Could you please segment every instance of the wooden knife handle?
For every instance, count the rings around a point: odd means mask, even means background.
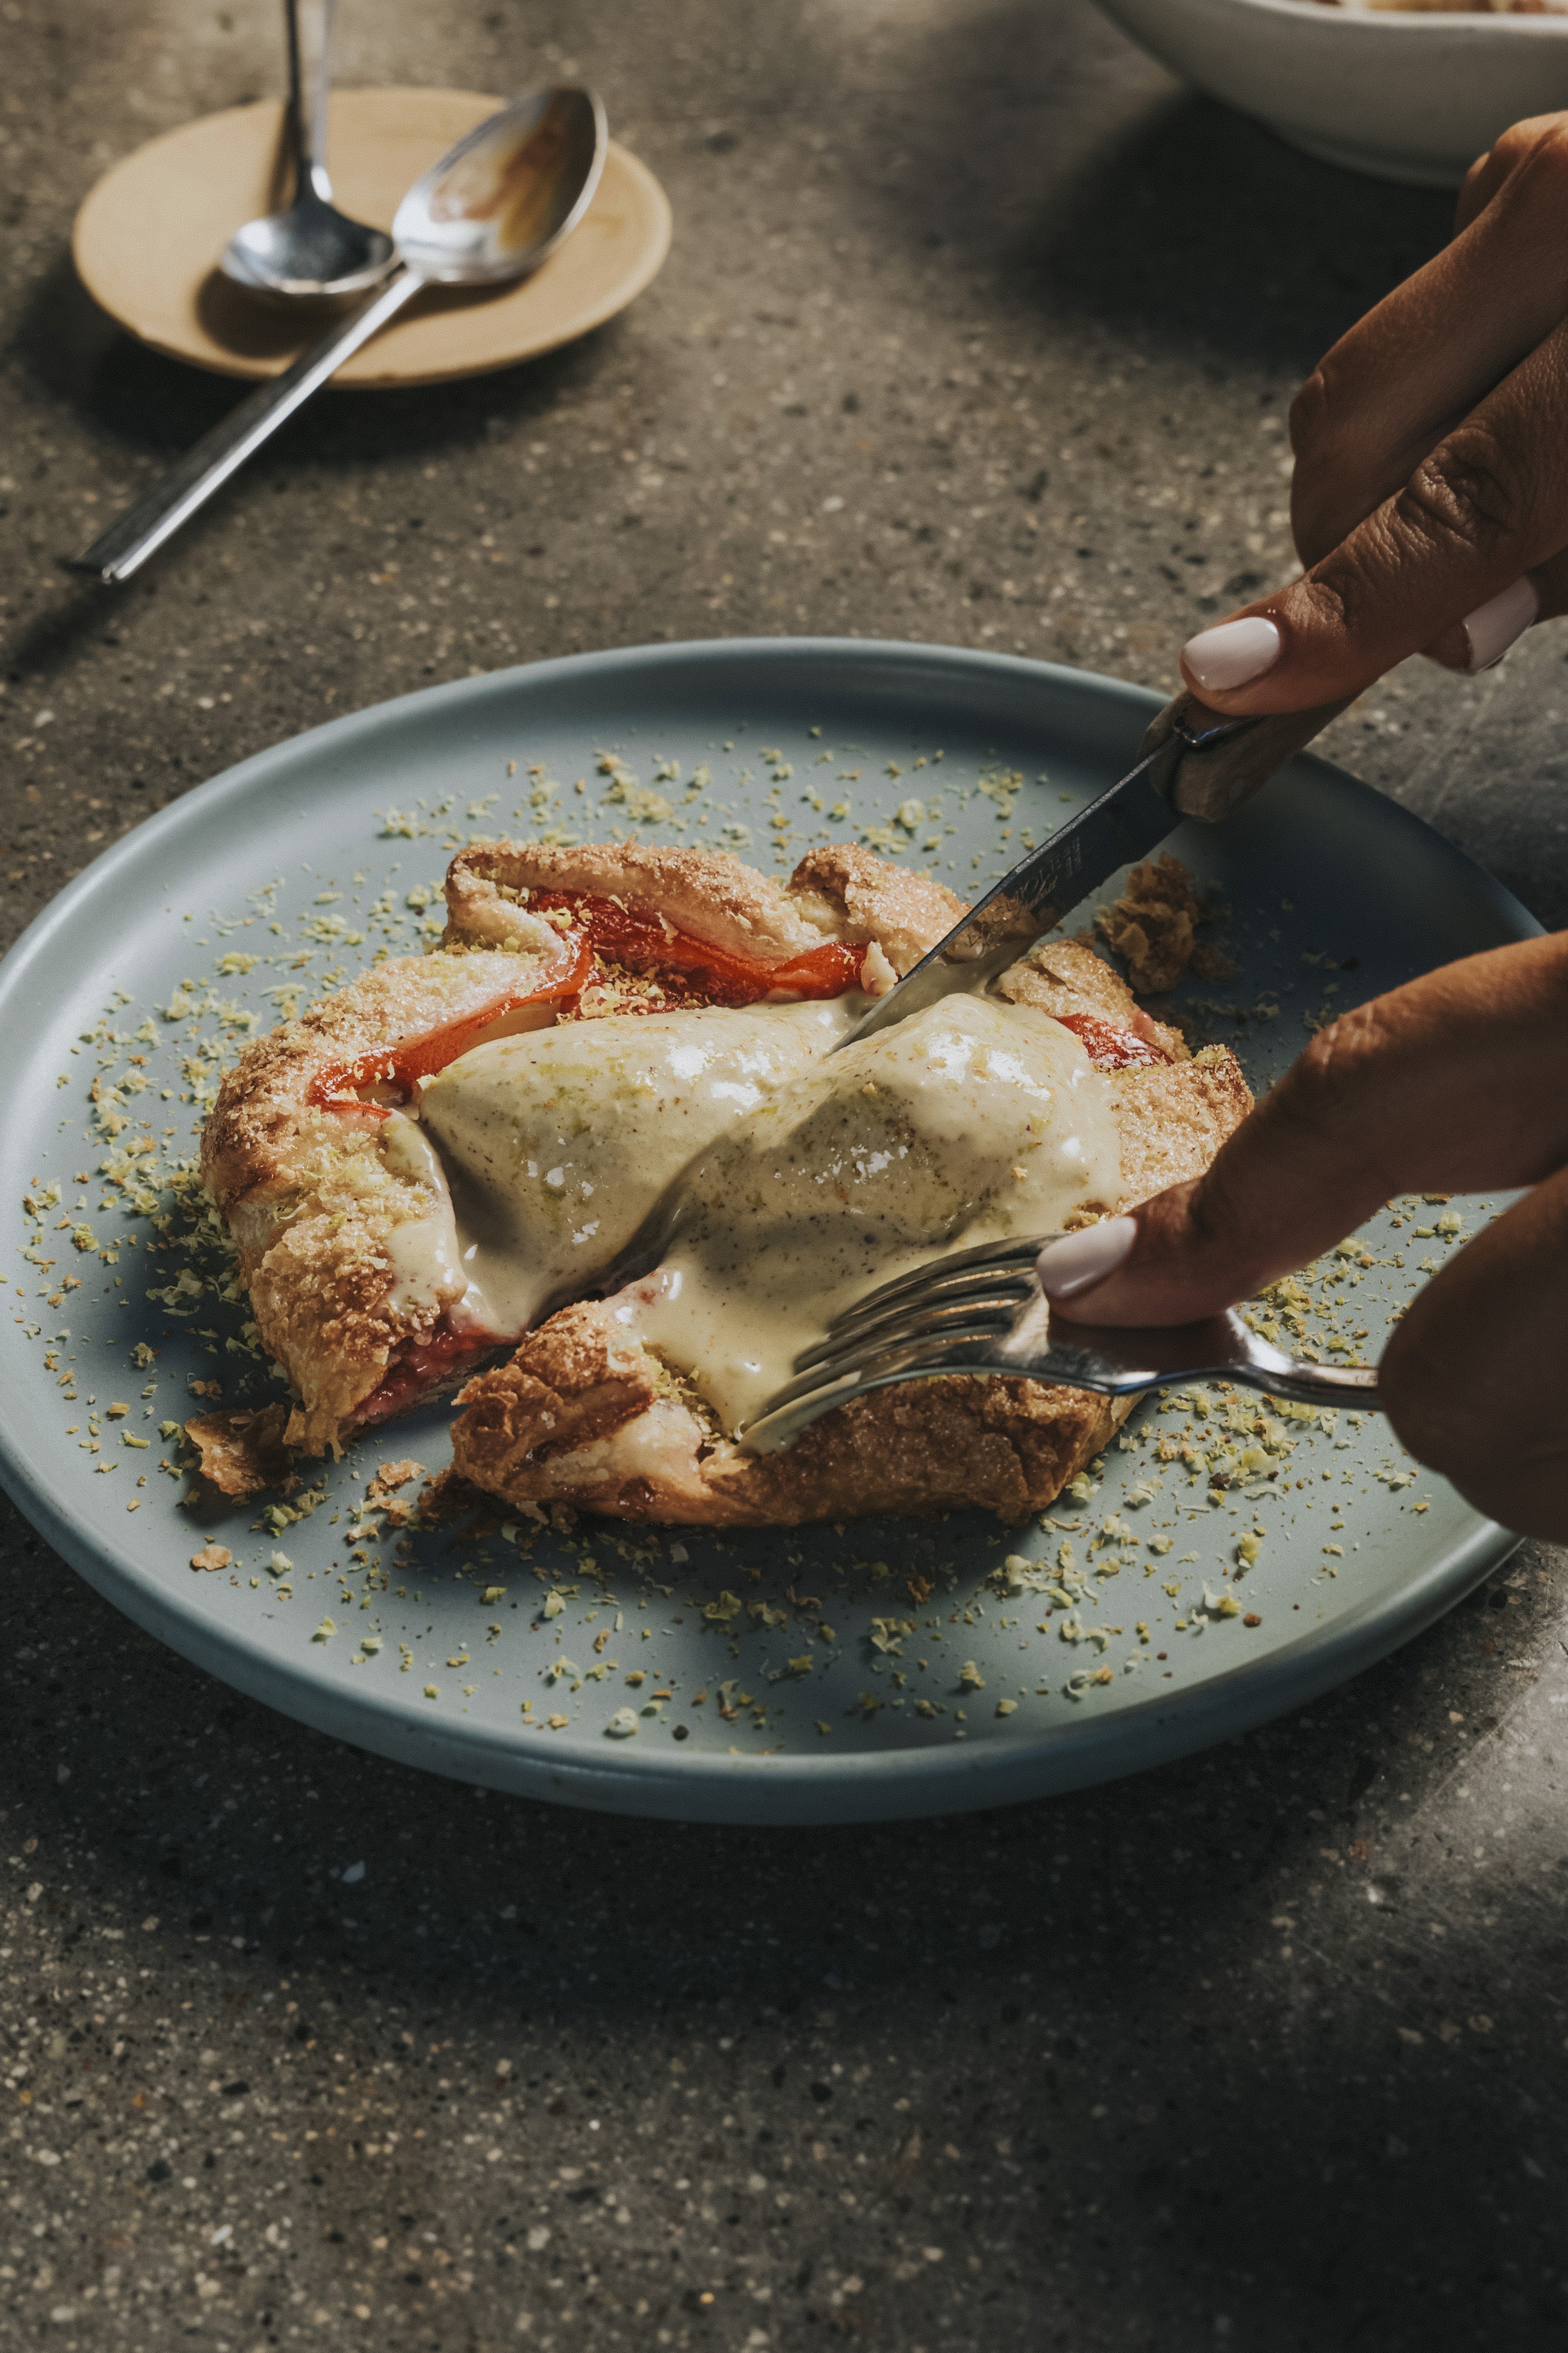
[[[1156,785],[1182,815],[1214,822],[1223,819],[1260,789],[1287,760],[1305,746],[1348,705],[1348,700],[1304,711],[1268,715],[1231,724],[1184,690],[1152,721],[1141,746],[1145,756],[1168,743],[1171,757],[1152,773]],[[1219,730],[1213,744],[1191,745],[1177,730],[1178,724],[1190,734]]]

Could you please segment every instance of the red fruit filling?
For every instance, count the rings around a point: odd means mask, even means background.
[[[487,1029],[502,1018],[531,1004],[559,1001],[577,995],[593,967],[593,948],[587,940],[570,934],[563,940],[563,955],[552,975],[533,988],[502,992],[459,1021],[318,1071],[307,1090],[307,1100],[315,1107],[387,1117],[388,1106],[363,1099],[357,1091],[374,1084],[394,1085],[407,1093],[416,1080],[435,1073],[460,1057]]]
[[[563,959],[550,977],[531,989],[504,992],[462,1020],[318,1071],[306,1091],[312,1106],[384,1118],[389,1106],[366,1099],[361,1091],[379,1084],[408,1092],[417,1079],[432,1075],[459,1058],[497,1021],[531,1003],[569,1003],[580,994],[599,958],[627,972],[657,975],[670,1003],[741,1007],[775,994],[813,1000],[835,997],[858,986],[865,946],[833,943],[785,962],[769,963],[715,946],[666,924],[659,917],[597,895],[540,891],[529,902],[533,912],[565,911],[573,926],[563,937]]]
[[[353,1419],[362,1427],[384,1421],[456,1386],[501,1344],[495,1335],[471,1331],[458,1333],[442,1323],[426,1337],[409,1340],[398,1345],[378,1387],[356,1409]]]
[[[658,976],[672,1000],[730,1007],[751,1005],[775,992],[812,1000],[833,998],[858,986],[866,946],[832,942],[784,963],[768,963],[686,934],[655,913],[608,897],[536,889],[529,896],[530,912],[564,911],[600,957],[626,971]]]
[[[1056,1017],[1061,1024],[1082,1040],[1092,1061],[1101,1069],[1117,1069],[1168,1062],[1172,1058],[1160,1045],[1133,1029],[1088,1013]]]

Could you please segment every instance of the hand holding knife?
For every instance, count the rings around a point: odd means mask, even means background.
[[[1184,691],[1150,723],[1135,766],[1015,866],[839,1042],[848,1044],[868,1038],[956,991],[971,989],[1014,962],[1124,865],[1146,858],[1185,817],[1216,823],[1240,806],[1347,706],[1343,702],[1297,712],[1237,719],[1217,714]]]

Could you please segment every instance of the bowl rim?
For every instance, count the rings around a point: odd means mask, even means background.
[[[1439,31],[1467,35],[1473,40],[1493,33],[1503,38],[1568,37],[1568,10],[1496,14],[1489,10],[1388,9],[1335,5],[1335,0],[1207,0],[1210,6],[1227,7],[1236,15],[1258,14],[1311,22],[1345,37],[1369,37],[1388,32],[1392,37],[1428,37]]]

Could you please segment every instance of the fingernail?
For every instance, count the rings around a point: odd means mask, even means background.
[[[1461,624],[1469,646],[1468,669],[1477,671],[1492,668],[1539,616],[1540,601],[1536,588],[1528,577],[1522,577],[1468,616]]]
[[[1249,617],[1222,624],[1196,634],[1183,646],[1182,660],[1201,690],[1227,691],[1245,686],[1266,673],[1278,659],[1281,645],[1280,632],[1275,623],[1263,617]]]
[[[1101,1282],[1123,1263],[1131,1250],[1138,1229],[1135,1219],[1123,1216],[1110,1219],[1051,1242],[1038,1255],[1036,1272],[1048,1300],[1068,1302]]]

